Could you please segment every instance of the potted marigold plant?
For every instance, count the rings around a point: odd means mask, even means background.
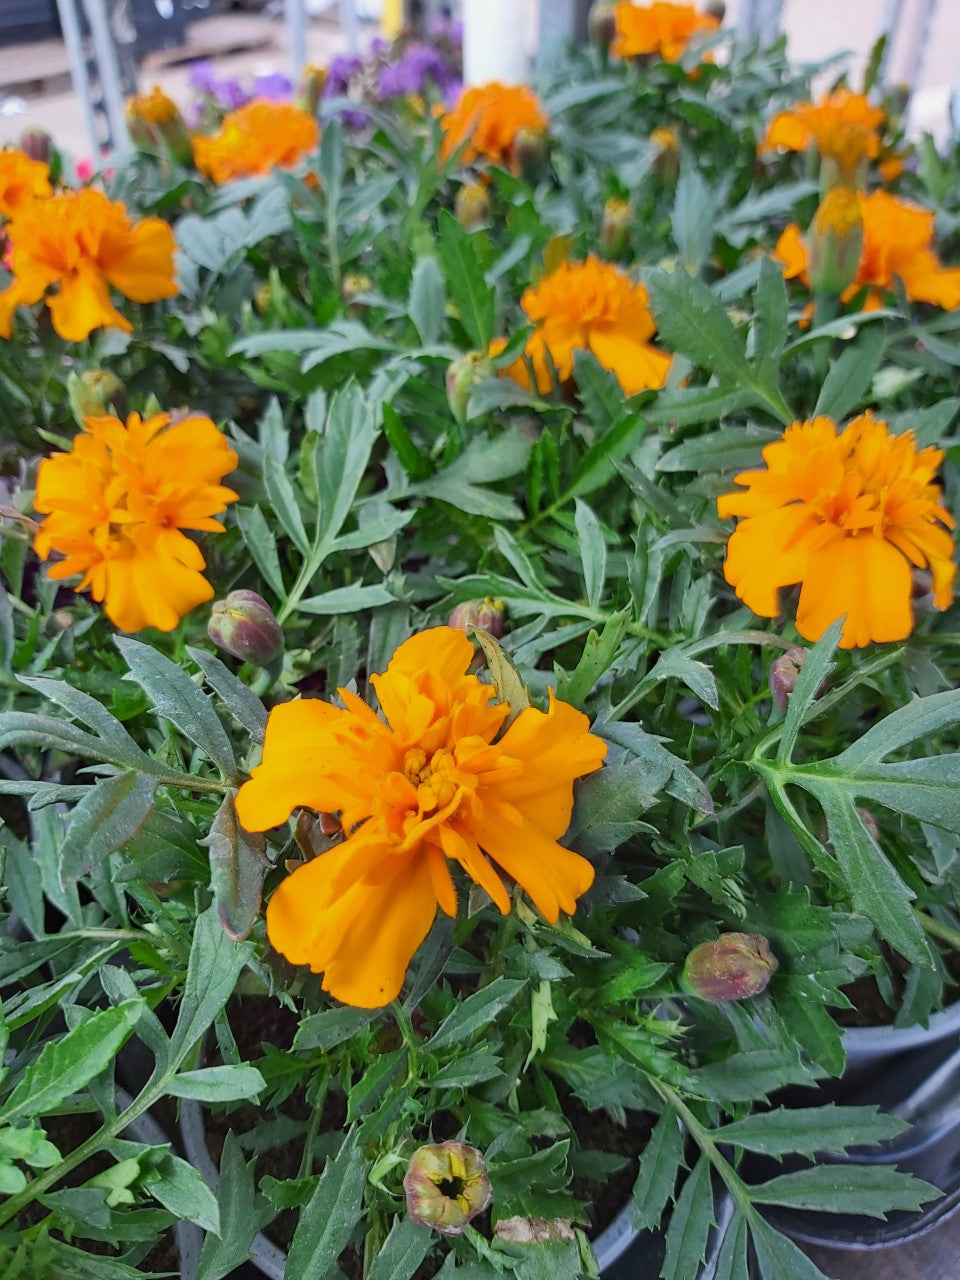
[[[781,52],[726,49],[723,31],[689,13],[646,48],[667,8],[618,5],[608,47],[582,50],[534,90],[485,86],[437,109],[375,93],[362,66],[318,105],[253,101],[185,146],[156,94],[131,112],[149,128],[103,190],[52,193],[33,169],[26,211],[8,210],[13,272],[0,366],[18,446],[3,515],[0,713],[6,902],[23,926],[2,948],[10,1055],[0,1098],[1,1257],[19,1268],[123,1278],[168,1264],[156,1241],[186,1220],[205,1232],[199,1257],[178,1260],[186,1280],[216,1280],[246,1263],[319,1277],[578,1276],[635,1265],[619,1243],[640,1230],[646,1271],[666,1279],[820,1274],[770,1215],[780,1209],[915,1214],[939,1188],[861,1156],[905,1130],[872,1102],[783,1095],[842,1075],[847,1057],[838,1019],[869,973],[902,1021],[921,1024],[946,1001],[954,942],[956,672],[952,606],[954,270],[933,225],[956,216],[955,163],[927,151],[917,173],[892,174],[903,144],[888,106],[845,90],[815,104]],[[194,1120],[183,1158],[130,1126],[149,1111],[174,1139],[177,1108]],[[146,1070],[129,1069],[118,1106],[112,1058],[135,1042]],[[789,1170],[750,1167],[755,1153],[794,1160]],[[36,267],[43,227],[62,256]]]

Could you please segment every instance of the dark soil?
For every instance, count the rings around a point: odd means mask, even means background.
[[[836,1023],[843,1028],[861,1028],[893,1025],[898,1011],[886,1003],[875,978],[871,975],[864,975],[841,989],[854,1006],[849,1009],[831,1008],[830,1012]],[[905,991],[908,965],[898,954],[885,950],[885,956],[890,970],[895,1000],[899,1003]],[[957,998],[960,991],[960,953],[952,949],[942,957],[949,976],[945,988],[948,1002]]]
[[[587,1111],[570,1092],[562,1092],[564,1111],[573,1126],[580,1150],[598,1150],[627,1157],[624,1167],[601,1181],[584,1177],[574,1179],[572,1192],[588,1206],[588,1236],[597,1236],[629,1202],[637,1174],[639,1156],[646,1146],[656,1118],[642,1112],[630,1112],[628,1126],[622,1127],[603,1111]],[[252,996],[232,1001],[228,1008],[231,1026],[243,1061],[254,1064],[263,1056],[265,1043],[281,1049],[291,1048],[300,1017],[267,996]],[[263,1122],[264,1110],[255,1106],[241,1105],[226,1113],[207,1112],[207,1145],[215,1161],[219,1160],[226,1134],[232,1130],[239,1136],[253,1131]],[[256,1179],[269,1175],[282,1180],[299,1176],[303,1144],[295,1141],[265,1152],[256,1159]],[[283,1211],[265,1228],[265,1234],[282,1249],[288,1250],[300,1215],[296,1210]],[[318,1132],[341,1132],[345,1125],[345,1099],[332,1089],[327,1098]],[[311,1114],[303,1090],[295,1090],[270,1116],[284,1115],[306,1122]],[[363,1259],[357,1250],[349,1249],[340,1257],[339,1264],[347,1280],[361,1280]],[[431,1280],[443,1264],[443,1256],[427,1259],[412,1280]],[[442,1116],[433,1127],[436,1139],[444,1137]],[[454,1131],[459,1127],[454,1117],[450,1119]]]

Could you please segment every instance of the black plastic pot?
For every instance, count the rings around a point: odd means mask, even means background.
[[[885,1062],[882,1072],[861,1063],[860,1069],[823,1087],[827,1098],[850,1104],[873,1104],[911,1124],[902,1135],[879,1146],[849,1152],[846,1157],[823,1157],[822,1163],[892,1166],[921,1178],[940,1188],[944,1196],[918,1212],[892,1212],[884,1222],[851,1215],[836,1215],[793,1210],[770,1209],[764,1213],[775,1226],[798,1241],[825,1248],[848,1250],[881,1250],[916,1240],[942,1226],[945,1219],[960,1208],[960,1052],[955,1039],[936,1042],[925,1050],[915,1050]],[[798,1166],[755,1158],[744,1164],[744,1175],[748,1181],[760,1181]]]

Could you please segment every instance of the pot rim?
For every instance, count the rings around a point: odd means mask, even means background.
[[[882,1026],[846,1028],[842,1036],[842,1044],[847,1056],[847,1067],[881,1057],[888,1056],[921,1046],[927,1046],[960,1031],[960,998],[944,1009],[933,1013],[926,1027],[918,1023],[906,1027]]]

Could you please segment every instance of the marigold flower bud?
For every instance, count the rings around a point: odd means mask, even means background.
[[[457,221],[468,231],[472,231],[488,222],[491,211],[491,201],[487,187],[483,183],[476,182],[462,185],[456,194],[454,210]]]
[[[610,198],[605,203],[601,222],[600,237],[601,250],[606,258],[618,258],[624,255],[629,247],[633,216],[629,202],[619,198]]]
[[[649,135],[649,143],[656,149],[657,153],[653,166],[655,172],[661,176],[671,181],[675,180],[679,173],[680,156],[679,149],[679,138],[675,130],[667,126],[656,126]]]
[[[512,155],[514,169],[529,182],[536,182],[544,173],[547,156],[547,139],[544,131],[526,128],[522,128],[517,131],[513,142]]]
[[[473,1146],[453,1141],[421,1146],[411,1157],[403,1182],[408,1212],[415,1222],[434,1229],[444,1235],[459,1235],[473,1218],[486,1209],[491,1200],[492,1190],[481,1152]]]
[[[306,65],[303,69],[296,99],[296,106],[311,115],[316,114],[328,74],[326,68],[310,65]]]
[[[835,186],[828,191],[817,210],[808,233],[809,276],[813,292],[828,296],[839,296],[855,279],[863,245],[863,230],[860,200],[856,191],[849,187]]]
[[[721,1003],[749,998],[761,994],[779,965],[766,940],[762,935],[738,933],[721,934],[716,940],[701,943],[690,952],[685,962],[682,974],[682,982],[693,994],[711,1003]]]
[[[588,22],[588,34],[590,42],[604,51],[608,50],[616,33],[616,4],[605,2],[605,0],[596,0],[589,11]]]
[[[785,711],[807,657],[807,651],[800,646],[793,646],[776,659],[771,665],[769,673],[769,685],[774,702],[781,711]],[[821,684],[817,691],[817,696],[821,695],[828,689],[830,682],[828,676]]]
[[[726,15],[726,5],[723,0],[711,0],[704,8],[704,13],[709,16],[715,18],[718,24],[722,24]]]
[[[284,637],[282,629],[266,600],[256,592],[248,590],[235,590],[223,600],[214,602],[207,630],[208,636],[216,645],[239,659],[266,667],[283,649]]]
[[[128,100],[125,110],[127,125],[132,141],[140,148],[163,146],[176,162],[185,166],[193,165],[193,143],[182,116],[177,106],[159,86],[155,86],[149,93],[140,94]]]
[[[366,309],[366,303],[360,300],[361,295],[371,292],[375,286],[369,275],[362,273],[348,273],[343,279],[341,287],[341,294],[350,315],[357,316],[362,315]]]
[[[88,417],[99,417],[114,412],[122,416],[125,412],[125,387],[119,377],[110,370],[92,369],[81,373],[71,372],[67,381],[68,400],[76,423],[82,429]]]
[[[465,421],[468,400],[472,388],[482,380],[496,376],[496,371],[489,357],[480,351],[471,351],[449,364],[446,374],[446,389],[449,406],[458,422]]]
[[[504,632],[504,623],[505,607],[502,601],[496,601],[488,596],[482,601],[469,601],[460,603],[452,610],[448,622],[449,626],[466,631],[477,628],[485,631],[496,638],[500,638]]]
[[[52,140],[50,135],[43,129],[32,127],[22,131],[19,142],[19,149],[31,159],[43,163],[49,163],[52,149]]]

